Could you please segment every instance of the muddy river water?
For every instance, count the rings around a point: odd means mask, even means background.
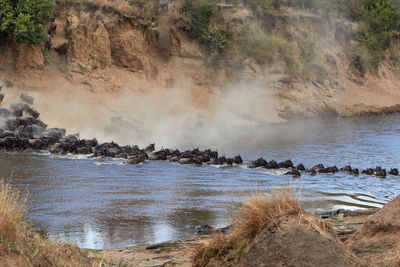
[[[12,183],[29,192],[30,203],[27,215],[36,229],[43,230],[51,237],[74,242],[85,248],[111,248],[183,238],[196,232],[194,226],[206,223],[217,227],[229,224],[229,217],[239,202],[253,192],[267,193],[274,189],[293,187],[303,207],[311,211],[343,208],[350,209],[381,206],[400,194],[400,177],[388,175],[386,179],[363,175],[355,176],[344,173],[309,175],[305,174],[299,179],[283,176],[284,170],[249,169],[244,167],[222,167],[181,165],[165,161],[152,161],[139,165],[125,165],[122,160],[108,159],[93,159],[84,157],[51,155],[45,152],[0,152],[0,174],[3,178],[12,176]],[[381,166],[385,168],[400,168],[400,115],[389,115],[358,118],[318,120],[320,121],[267,126],[247,130],[243,137],[224,144],[219,153],[230,156],[240,153],[247,160],[263,157],[267,159],[284,160],[290,158],[295,164],[302,163],[309,168],[319,163],[341,167],[350,164],[355,167],[362,168]]]

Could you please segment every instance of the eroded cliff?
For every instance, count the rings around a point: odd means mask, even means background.
[[[185,127],[186,123],[201,124],[207,119],[218,125],[221,120],[213,117],[234,121],[246,122],[246,125],[258,125],[270,122],[278,122],[297,117],[332,116],[345,116],[400,111],[400,80],[397,67],[387,63],[382,64],[376,73],[361,75],[352,68],[348,58],[348,47],[356,26],[346,20],[327,16],[316,11],[286,8],[277,13],[258,15],[242,5],[219,5],[219,20],[243,37],[241,42],[246,46],[246,29],[253,35],[259,32],[250,30],[256,28],[277,44],[283,35],[286,43],[271,46],[271,57],[264,60],[233,49],[215,64],[210,64],[207,54],[196,39],[191,36],[189,20],[179,10],[181,2],[174,1],[161,4],[156,13],[145,13],[133,6],[118,4],[124,1],[59,1],[56,16],[57,30],[52,39],[52,49],[47,53],[43,53],[43,48],[19,44],[4,44],[0,50],[0,78],[9,80],[16,86],[14,90],[33,91],[39,98],[39,109],[50,123],[62,121],[74,131],[84,132],[89,120],[95,125],[104,120],[113,121],[117,118],[142,129],[141,135],[146,135],[155,124],[166,118],[165,114],[180,117],[174,121],[177,127]],[[85,117],[86,121],[81,123],[76,117]],[[285,44],[290,44],[291,48],[285,52]],[[113,128],[112,122],[102,128]],[[159,132],[165,131],[164,127],[160,127]]]

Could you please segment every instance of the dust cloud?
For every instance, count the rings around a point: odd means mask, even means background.
[[[260,78],[250,81],[244,81],[215,90],[208,96],[209,100],[207,107],[199,107],[196,103],[190,85],[183,83],[172,89],[156,89],[143,93],[127,90],[118,94],[112,93],[94,93],[84,90],[67,90],[63,89],[27,92],[35,97],[34,107],[41,113],[41,119],[51,127],[61,127],[66,128],[68,134],[79,133],[81,138],[96,138],[101,142],[115,141],[121,145],[136,144],[142,147],[154,142],[157,147],[184,149],[196,147],[205,148],[216,148],[227,151],[233,146],[252,142],[256,129],[271,123],[283,122],[276,112],[278,101],[274,91],[268,88],[265,80]],[[6,96],[7,102],[11,102],[17,98],[21,92],[13,88]]]

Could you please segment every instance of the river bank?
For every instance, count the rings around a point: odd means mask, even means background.
[[[132,246],[108,250],[90,250],[89,256],[103,259],[107,266],[115,266],[156,267],[178,266],[187,267],[192,266],[193,260],[193,254],[196,248],[200,245],[208,244],[211,239],[210,233],[202,235],[196,235],[189,239],[174,241],[167,241],[162,243],[150,245]],[[366,209],[368,210],[348,211],[343,214],[343,211],[335,212],[324,212],[324,217],[331,215],[324,220],[332,225],[333,230],[340,240],[344,242],[363,225],[369,216],[376,213],[378,209]],[[381,251],[377,252],[372,250],[368,251],[354,249],[356,254],[364,254],[385,253],[388,251]]]

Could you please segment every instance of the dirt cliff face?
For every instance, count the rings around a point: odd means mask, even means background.
[[[270,96],[276,99],[274,109],[283,118],[342,115],[347,116],[369,113],[391,112],[400,110],[400,80],[397,69],[383,63],[377,74],[367,74],[364,78],[353,73],[346,55],[354,25],[349,22],[326,18],[321,15],[299,10],[286,10],[279,14],[270,14],[260,18],[245,8],[234,6],[220,6],[222,17],[231,28],[239,27],[243,24],[257,22],[263,27],[277,32],[284,31],[293,38],[300,37],[301,32],[306,31],[314,43],[316,55],[307,64],[307,70],[300,73],[289,72],[287,64],[278,59],[269,64],[261,64],[254,59],[229,55],[216,66],[207,65],[207,57],[196,40],[189,35],[187,22],[178,14],[175,4],[170,4],[168,11],[161,12],[156,23],[143,17],[123,14],[109,8],[102,8],[78,1],[65,1],[60,4],[56,18],[57,30],[52,40],[52,48],[50,52],[50,64],[46,65],[41,47],[35,47],[19,44],[3,45],[0,50],[0,78],[6,77],[20,88],[42,90],[58,88],[67,90],[71,88],[93,92],[114,92],[128,91],[144,93],[184,86],[189,93],[190,104],[206,110],[216,96],[239,83],[246,91],[246,85],[256,83],[260,90],[269,92]]]
[[[44,69],[44,57],[41,49],[27,44],[17,44],[9,42],[0,46],[0,71],[9,70],[13,70],[30,68],[35,69]]]

